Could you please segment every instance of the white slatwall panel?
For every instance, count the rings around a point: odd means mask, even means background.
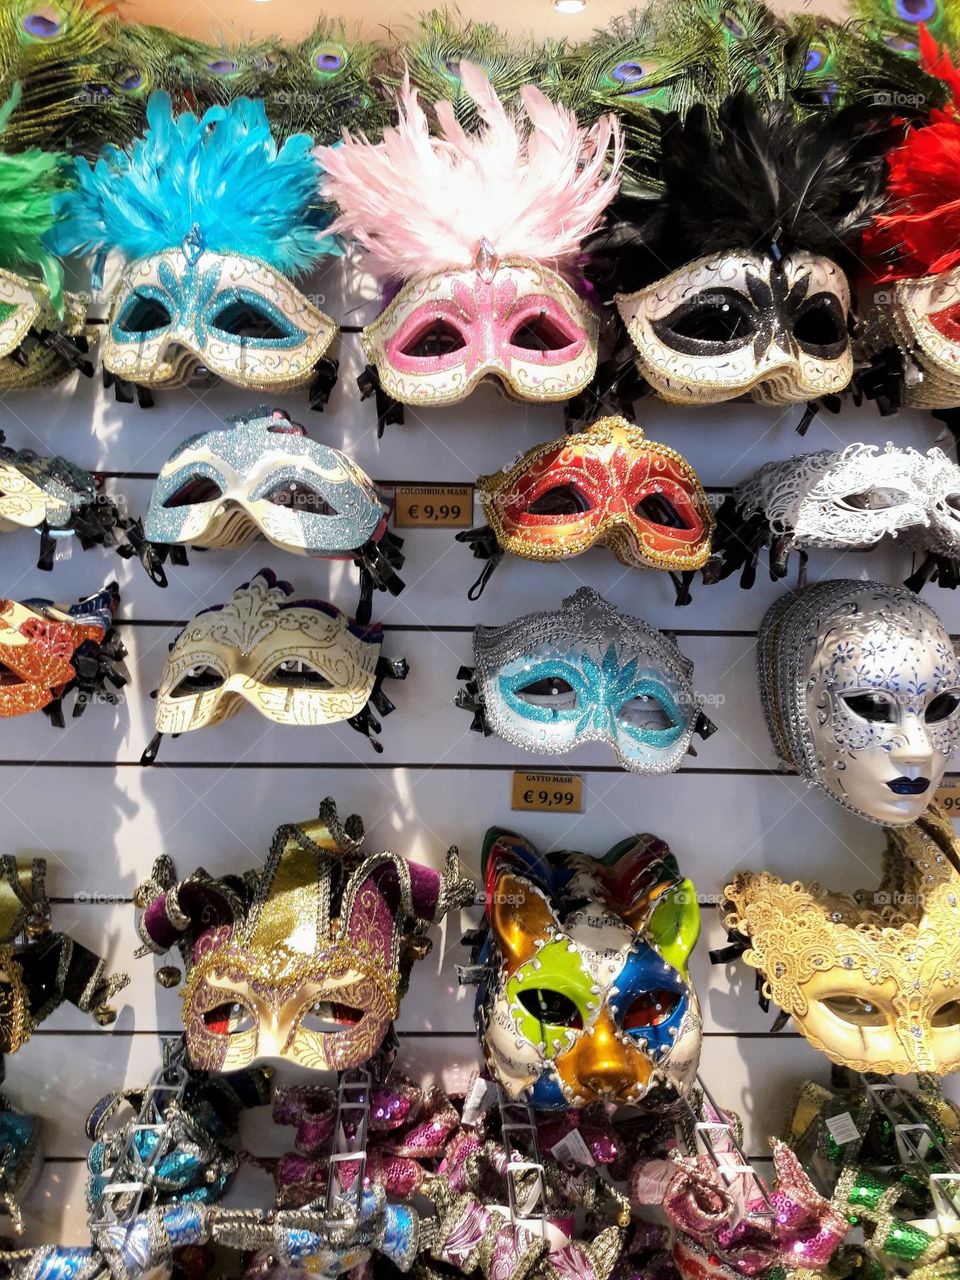
[[[292,581],[301,596],[326,596],[349,610],[357,600],[354,571],[256,546],[239,556],[194,552],[188,568],[171,568],[169,590],[156,589],[139,567],[101,551],[75,552],[49,575],[35,570],[36,537],[25,533],[4,536],[0,591],[9,596],[49,595],[68,602],[118,576],[132,679],[121,708],[97,708],[59,734],[40,716],[0,722],[0,827],[4,852],[47,856],[57,922],[134,976],[116,1026],[102,1031],[71,1009],[58,1013],[8,1065],[6,1089],[17,1105],[42,1115],[49,1162],[29,1205],[26,1241],[84,1240],[82,1123],[89,1104],[112,1087],[145,1082],[159,1063],[159,1035],[178,1028],[179,996],[155,985],[151,960],[134,961],[132,891],[159,852],[170,853],[184,873],[201,863],[214,873],[261,864],[276,824],[309,817],[326,794],[366,819],[370,843],[438,864],[448,843],[459,844],[465,866],[476,872],[482,833],[491,822],[514,826],[546,844],[602,852],[629,831],[650,830],[667,839],[703,894],[718,894],[731,870],[764,866],[850,888],[876,880],[883,835],[807,789],[797,778],[777,774],[754,685],[753,646],[758,621],[778,590],[762,574],[751,594],[731,582],[696,590],[692,606],[677,610],[667,576],[624,569],[601,551],[559,567],[505,560],[476,605],[465,594],[481,565],[447,531],[406,534],[406,592],[396,600],[379,595],[375,615],[388,626],[385,653],[406,655],[411,677],[389,691],[399,710],[384,723],[382,757],[349,728],[280,729],[249,711],[218,728],[164,741],[159,766],[145,771],[136,762],[152,731],[150,694],[179,625],[267,564]],[[552,763],[469,732],[470,717],[454,708],[457,666],[470,659],[470,628],[553,606],[584,582],[595,586],[617,605],[676,632],[720,729],[675,776],[651,779],[621,773],[596,744]],[[324,415],[307,410],[304,395],[284,402],[315,436],[347,450],[378,481],[468,481],[562,431],[562,410],[513,404],[484,387],[462,406],[416,415],[377,442],[373,405],[360,403],[353,380],[362,362],[355,332],[341,338],[342,378]],[[151,411],[117,403],[96,382],[79,381],[51,391],[6,396],[0,403],[0,424],[10,445],[60,453],[109,475],[108,487],[136,513],[144,512],[155,473],[179,441],[257,403],[258,398],[225,386],[163,395]],[[708,905],[694,971],[705,1014],[704,1074],[717,1096],[745,1118],[748,1151],[763,1159],[796,1085],[808,1074],[827,1079],[827,1064],[789,1030],[772,1038],[745,968],[711,968],[706,951],[724,940],[717,912]],[[818,418],[802,442],[793,431],[800,412],[736,404],[703,411],[677,410],[651,400],[637,410],[647,434],[684,452],[708,487],[721,490],[767,459],[860,440],[931,446],[938,424],[917,414],[883,422],[870,407]],[[400,1065],[416,1076],[462,1086],[479,1059],[471,1028],[471,993],[456,989],[460,923],[452,920],[415,974],[400,1022]],[[586,776],[586,810],[575,818],[510,814],[510,771],[543,763],[575,768]],[[358,326],[376,310],[374,289],[349,264],[338,264],[309,287],[345,325]],[[884,553],[811,557],[810,578],[849,575],[899,581],[911,570],[908,556]],[[262,1114],[246,1117],[245,1139],[257,1152],[282,1151],[287,1140]],[[927,593],[953,632],[960,632],[960,599],[930,587]],[[263,1175],[246,1174],[234,1192],[239,1202],[258,1203],[270,1194]]]

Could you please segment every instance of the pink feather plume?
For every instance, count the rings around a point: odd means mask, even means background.
[[[329,231],[352,234],[368,254],[371,270],[381,278],[402,280],[473,265],[480,241],[486,239],[500,258],[520,257],[544,262],[562,271],[571,269],[583,239],[599,227],[604,210],[617,193],[624,146],[618,120],[605,115],[589,130],[580,127],[573,112],[552,102],[532,84],[522,90],[522,111],[508,115],[482,70],[464,61],[459,68],[464,88],[477,105],[484,127],[469,134],[460,127],[448,102],[435,107],[441,135],[430,137],[428,121],[406,77],[399,99],[399,121],[377,144],[345,133],[341,144],[316,149],[325,173],[321,194],[339,208],[339,216]]]

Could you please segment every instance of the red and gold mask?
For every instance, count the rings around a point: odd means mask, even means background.
[[[46,601],[35,600],[28,603],[0,599],[0,717],[12,717],[44,708],[63,692],[76,676],[73,658],[78,649],[88,640],[96,644],[103,640],[109,628],[108,618],[96,613],[78,614],[61,611]]]

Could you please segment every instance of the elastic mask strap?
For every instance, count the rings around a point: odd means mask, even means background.
[[[159,731],[154,735],[141,755],[140,762],[141,766],[149,766],[155,763],[158,755],[163,733]]]
[[[410,670],[404,658],[390,660],[380,657],[375,668],[375,680],[368,702],[358,714],[348,719],[347,723],[354,729],[368,738],[374,750],[379,754],[383,751],[382,744],[375,740],[375,735],[380,733],[381,725],[373,714],[371,707],[375,708],[381,715],[386,716],[395,710],[395,706],[385,694],[382,687],[384,680],[389,679],[404,680]]]
[[[154,406],[154,399],[151,391],[146,387],[121,378],[111,373],[104,367],[102,373],[102,381],[105,389],[113,387],[117,403],[132,403],[136,400],[140,408],[149,408]]]
[[[404,410],[402,404],[383,390],[376,367],[368,364],[356,380],[361,393],[361,399],[366,400],[372,393],[376,398],[378,429],[378,439],[382,437],[386,425],[404,423]]]
[[[76,688],[78,692],[73,713],[74,718],[81,716],[89,703],[95,699],[115,705],[118,701],[117,696],[107,688],[108,683],[117,691],[126,685],[127,679],[119,666],[128,654],[115,629],[111,628],[101,642],[87,641],[77,650],[72,659],[72,664],[77,672],[75,679],[68,684],[68,689]]]
[[[460,709],[473,713],[473,720],[470,727],[471,731],[480,732],[485,736],[489,736],[493,733],[486,720],[484,703],[479,691],[479,687],[475,677],[475,668],[467,666],[461,666],[457,674],[457,679],[466,681],[464,688],[458,691],[454,704]]]
[[[504,553],[497,541],[495,534],[488,524],[460,532],[455,535],[456,540],[469,546],[473,553],[474,557],[488,562],[477,579],[467,592],[468,600],[474,601],[480,598],[487,583],[502,559]]]
[[[81,348],[76,339],[70,339],[63,334],[52,331],[43,330],[39,332],[39,337],[42,344],[52,351],[61,359],[71,367],[81,373],[84,377],[91,378],[94,373],[94,364],[88,357],[88,348],[86,342]]]
[[[128,542],[118,547],[116,552],[125,559],[137,557],[153,582],[164,589],[169,584],[163,565],[169,555],[172,563],[187,563],[185,549],[181,547],[169,547],[164,544],[156,544],[149,541],[145,537],[142,520],[138,518],[127,526],[124,532]],[[182,560],[175,560],[174,551],[182,553]]]
[[[314,376],[309,388],[309,401],[311,409],[322,413],[327,404],[338,379],[339,361],[329,357],[322,357],[314,367]]]
[[[405,584],[395,570],[403,565],[404,557],[400,550],[403,540],[387,532],[379,543],[369,540],[356,554],[355,563],[360,571],[361,594],[355,617],[358,622],[365,625],[370,622],[372,610],[373,589],[388,591],[396,597],[403,591]]]
[[[54,564],[56,541],[51,532],[46,519],[41,525],[39,530],[40,536],[40,550],[36,566],[43,571],[52,571]]]

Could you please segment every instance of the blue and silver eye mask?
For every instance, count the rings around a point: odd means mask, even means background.
[[[152,576],[165,585],[162,563],[170,553],[176,563],[186,559],[169,551],[189,545],[204,548],[242,548],[262,536],[282,549],[301,555],[358,561],[371,584],[398,594],[404,585],[394,570],[402,566],[401,540],[386,529],[392,503],[344,453],[313,440],[282,411],[261,406],[249,416],[233,419],[223,428],[194,436],[181,444],[159,473],[142,530],[145,546],[134,536],[130,538]]]
[[[695,733],[705,738],[714,730],[691,683],[692,663],[681,654],[673,640],[636,618],[621,614],[593,589],[583,588],[564,600],[559,611],[527,615],[501,627],[478,627],[474,633],[475,669],[460,672],[470,681],[457,700],[461,707],[476,712],[473,728],[495,734],[522,748],[543,755],[563,754],[583,743],[596,740],[609,743],[620,765],[630,771],[655,774],[676,771]]]

